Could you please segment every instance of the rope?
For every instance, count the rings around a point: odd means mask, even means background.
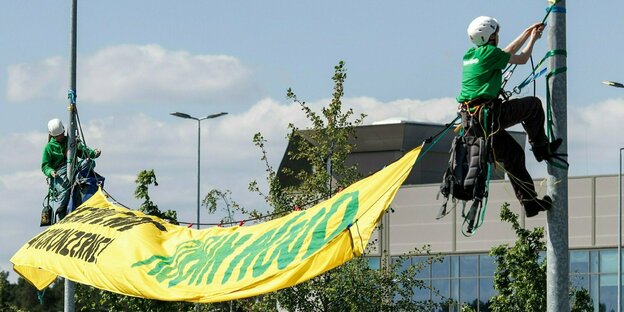
[[[436,134],[424,140],[421,146],[423,146],[428,143],[430,143],[430,144],[424,151],[420,153],[416,161],[416,162],[419,160],[437,144],[446,133],[447,131],[451,129],[451,127],[456,125],[457,119],[458,121],[461,117],[458,115],[455,119],[445,125],[445,129],[444,129]]]
[[[560,55],[567,56],[566,50],[560,49],[556,49],[547,52],[543,58],[538,63],[534,68],[530,74],[518,85],[513,89],[513,93],[519,94],[525,86],[526,87],[529,83],[536,81],[535,80],[545,74],[548,68],[544,68],[538,72],[536,72],[547,59],[551,57],[556,55]]]
[[[45,293],[46,288],[41,291],[37,291],[37,298],[39,302],[40,305],[43,305],[43,301]]]

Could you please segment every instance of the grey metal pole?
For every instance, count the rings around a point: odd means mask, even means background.
[[[621,303],[622,265],[622,252],[621,248],[622,244],[622,152],[624,148],[620,148],[619,153],[619,161],[618,184],[618,240],[618,244],[617,248],[618,256],[618,266],[617,299],[617,312],[621,312]]]
[[[171,115],[186,119],[191,119],[197,121],[198,125],[197,148],[197,221],[196,228],[200,230],[200,158],[201,154],[200,150],[201,136],[201,121],[208,119],[212,119],[228,114],[227,112],[223,112],[209,115],[201,118],[194,117],[188,114],[179,112],[173,112],[169,114]]]
[[[197,119],[198,129],[198,137],[197,158],[197,223],[196,227],[199,231],[200,227],[200,162],[200,158],[201,126],[201,120],[203,119]]]
[[[77,0],[71,0],[71,6],[70,45],[70,87],[68,95],[69,101],[69,120],[68,141],[67,172],[68,181],[70,186],[73,185],[73,173],[75,169],[72,162],[76,154],[76,129],[77,129],[75,116],[76,112],[76,107],[75,103],[76,95],[76,55],[77,33]],[[73,282],[65,278],[64,289],[64,312],[74,312],[75,308],[74,301],[75,286]]]
[[[569,311],[569,269],[568,206],[568,175],[567,170],[548,164],[548,192],[553,198],[553,206],[547,215],[547,312],[562,312]],[[552,127],[555,138],[562,138],[563,142],[557,152],[562,153],[567,153],[567,87],[566,83],[567,75],[563,69],[566,65],[566,56],[558,54],[549,58],[549,68],[551,72],[560,70],[547,80],[551,92],[549,97],[552,109]],[[549,17],[548,45],[550,50],[566,50],[566,25],[565,0],[561,0],[557,4],[556,10],[551,13]]]

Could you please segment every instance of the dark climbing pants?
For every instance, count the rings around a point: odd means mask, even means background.
[[[496,102],[493,106],[491,115],[494,121],[492,132],[492,148],[495,161],[502,163],[509,177],[516,196],[521,203],[535,199],[537,195],[535,189],[533,181],[526,168],[525,161],[525,154],[521,145],[512,138],[512,136],[504,130],[521,122],[528,136],[528,140],[531,146],[541,146],[548,143],[544,128],[545,117],[541,102],[538,97],[523,97],[525,98],[514,99],[504,102]]]

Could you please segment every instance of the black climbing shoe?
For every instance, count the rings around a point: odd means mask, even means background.
[[[545,211],[549,210],[552,206],[552,200],[549,196],[545,195],[543,199],[536,198],[536,199],[525,202],[523,204],[525,211],[526,217],[529,218],[536,216],[540,211]]]
[[[537,161],[540,162],[553,156],[553,155],[562,143],[562,140],[563,139],[559,138],[551,142],[541,146],[537,146],[532,148],[533,153]]]

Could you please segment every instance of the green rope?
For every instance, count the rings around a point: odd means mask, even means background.
[[[547,52],[543,58],[538,63],[533,69],[526,79],[513,89],[516,94],[519,94],[523,88],[529,84],[529,83],[537,78],[541,75],[541,72],[536,73],[542,64],[549,58],[556,55],[560,55],[567,56],[567,51],[562,49],[556,49]]]
[[[454,120],[449,123],[446,129],[437,135],[435,139],[433,139],[429,146],[421,153],[419,155],[416,160],[416,162],[418,161],[437,144],[452,127],[456,123],[459,118],[460,120],[460,116],[458,115]],[[426,143],[427,140],[422,144]]]
[[[553,118],[551,98],[551,93],[549,83],[549,79],[555,75],[566,72],[568,67],[562,67],[552,70],[546,77],[546,93],[547,105],[546,109],[547,113],[547,122],[546,120],[548,142],[552,142],[554,137],[553,124]],[[552,158],[548,158],[546,159],[549,164],[560,169],[567,170],[569,165],[563,158],[557,157],[562,163],[558,163]]]
[[[483,205],[480,216],[477,220],[477,225],[475,225],[475,232],[474,230],[475,233],[477,229],[481,227],[484,222],[486,209],[488,204],[488,200],[489,196],[485,196]],[[489,188],[491,169],[491,164],[488,163],[487,168],[488,166],[486,185],[486,190],[489,194]]]
[[[40,305],[43,305],[43,301],[45,293],[46,288],[41,291],[37,291],[37,297]]]

